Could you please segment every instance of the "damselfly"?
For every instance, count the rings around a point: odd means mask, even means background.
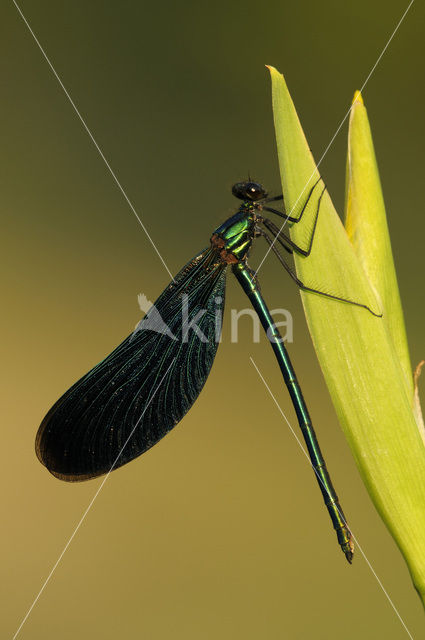
[[[256,237],[263,237],[288,273],[301,289],[373,311],[366,305],[309,287],[301,281],[277,248],[277,243],[290,254],[294,252],[306,257],[311,253],[321,202],[325,188],[319,179],[313,186],[298,216],[292,216],[270,207],[270,202],[282,200],[283,196],[268,198],[262,185],[251,180],[233,185],[232,193],[243,202],[237,212],[213,232],[209,246],[186,264],[160,296],[133,334],[129,336],[108,356],[77,382],[55,403],[42,422],[36,437],[36,450],[38,458],[54,476],[67,481],[79,481],[105,474],[141,455],[167,434],[183,417],[197,398],[207,379],[218,347],[224,303],[226,271],[229,266],[251,302],[268,336],[293,403],[316,477],[341,547],[348,561],[352,562],[353,548],[352,537],[327,470],[297,378],[281,336],[261,294],[256,274],[248,265],[248,254]],[[304,248],[296,244],[285,231],[263,215],[265,211],[278,215],[289,223],[298,224],[314,194],[318,195],[309,242]]]

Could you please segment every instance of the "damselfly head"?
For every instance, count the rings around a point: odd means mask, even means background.
[[[263,199],[267,197],[267,193],[262,185],[256,182],[248,181],[234,184],[232,188],[232,194],[239,199],[244,200],[248,200],[255,201]]]

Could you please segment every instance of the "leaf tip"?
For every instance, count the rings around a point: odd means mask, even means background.
[[[271,65],[266,64],[265,66],[268,71],[269,71],[271,76],[276,75],[274,76],[279,76],[281,75],[275,67]]]
[[[364,102],[361,93],[361,92],[362,91],[356,90],[353,98],[352,105],[354,106],[356,102],[362,105],[364,105]]]

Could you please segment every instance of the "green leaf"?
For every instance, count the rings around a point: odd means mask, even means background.
[[[350,114],[346,174],[345,226],[351,242],[372,286],[378,293],[385,311],[384,319],[391,334],[397,354],[405,375],[408,395],[413,395],[413,380],[404,322],[386,218],[384,202],[367,113],[360,93],[356,91]]]
[[[383,204],[374,219],[379,181],[375,164],[374,178],[365,184],[354,168],[358,164],[359,152],[364,168],[375,163],[372,145],[362,141],[352,119],[350,153],[350,181],[347,189],[349,208],[348,221],[352,243],[337,214],[327,190],[323,197],[311,254],[307,257],[294,256],[299,278],[307,285],[368,306],[383,317],[376,317],[366,309],[308,292],[300,292],[309,328],[320,364],[339,419],[366,487],[378,511],[406,559],[415,587],[424,601],[425,594],[425,450],[413,411],[413,387],[397,287],[394,273]],[[270,67],[274,118],[278,153],[286,210],[296,216],[319,174],[282,75]],[[319,190],[316,186],[301,223],[292,225],[290,233],[294,241],[303,244],[311,231]],[[363,199],[367,202],[367,225],[363,218]]]

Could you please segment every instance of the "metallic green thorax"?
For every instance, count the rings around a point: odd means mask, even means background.
[[[254,204],[249,203],[243,203],[237,213],[215,230],[211,240],[213,245],[223,250],[222,257],[226,262],[231,263],[246,259],[253,240],[255,236],[256,210]],[[227,254],[234,256],[235,260],[227,259]]]
[[[309,456],[341,547],[347,559],[351,563],[353,555],[353,546],[352,538],[324,461],[303,395],[285,345],[261,294],[256,276],[247,263],[247,257],[256,233],[257,214],[255,205],[249,202],[244,202],[237,213],[216,229],[211,238],[211,244],[218,252],[223,261],[232,265],[233,272],[252,304],[260,320],[273,349],[294,406],[300,427],[307,446]]]

